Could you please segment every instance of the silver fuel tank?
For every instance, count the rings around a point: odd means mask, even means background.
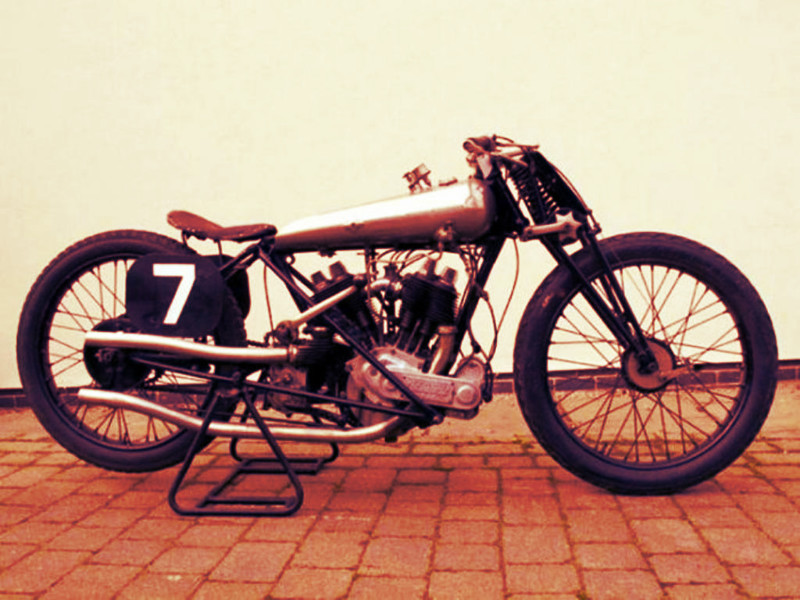
[[[436,241],[443,232],[450,234],[455,242],[468,242],[476,239],[488,231],[495,217],[495,202],[491,192],[484,182],[471,178],[468,181],[409,195],[300,219],[280,229],[275,238],[275,248],[280,251],[292,252],[426,243]]]

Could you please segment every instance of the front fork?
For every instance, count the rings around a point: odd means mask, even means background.
[[[599,280],[605,297],[593,286],[555,236],[549,236],[541,240],[558,264],[566,265],[581,284],[581,294],[625,350],[633,353],[637,360],[640,374],[652,374],[659,370],[658,362],[645,335],[605,254],[599,245],[595,231],[584,225],[578,232],[578,236],[584,248],[589,250],[602,267],[602,273]]]

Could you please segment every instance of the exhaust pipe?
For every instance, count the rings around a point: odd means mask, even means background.
[[[346,430],[301,426],[291,427],[287,426],[269,427],[270,431],[277,440],[286,441],[332,443],[360,443],[372,441],[385,437],[401,422],[401,417],[392,417],[387,420],[374,425]],[[201,430],[203,419],[180,412],[141,398],[123,393],[91,388],[83,388],[78,391],[77,398],[86,403],[130,410],[155,417],[183,428],[195,431]],[[207,430],[209,435],[216,437],[230,437],[248,439],[263,439],[263,435],[257,426],[224,422],[212,421]]]
[[[85,335],[85,346],[127,349],[133,349],[169,353],[180,358],[208,360],[208,361],[265,364],[293,361],[299,352],[298,348],[293,346],[282,348],[265,348],[222,346],[215,346],[164,336],[136,333],[91,331]]]
[[[143,350],[169,353],[182,358],[207,360],[213,362],[225,362],[267,364],[295,361],[301,351],[298,347],[290,346],[283,348],[265,348],[213,346],[170,337],[150,334],[117,332],[89,331],[85,337],[85,346]],[[298,327],[334,306],[357,291],[358,286],[350,286],[308,309],[286,324],[291,327]]]

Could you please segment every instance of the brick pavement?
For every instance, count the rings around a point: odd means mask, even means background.
[[[342,457],[314,478],[305,478],[306,504],[296,516],[285,519],[177,517],[167,506],[166,495],[174,470],[150,474],[117,474],[94,468],[70,456],[47,437],[28,410],[0,410],[0,598],[444,598],[547,598],[551,599],[658,598],[800,598],[800,420],[792,409],[800,393],[798,382],[783,382],[775,409],[761,435],[742,458],[713,480],[676,496],[647,498],[617,497],[581,482],[556,465],[531,439],[510,396],[501,396],[476,419],[412,434],[395,445],[371,444],[344,448]],[[225,444],[218,443],[205,453],[188,494],[209,484],[228,462]]]

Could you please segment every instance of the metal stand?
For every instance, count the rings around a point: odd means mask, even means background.
[[[314,475],[339,456],[338,444],[332,443],[330,456],[290,458],[286,456],[264,420],[258,413],[249,395],[244,392],[241,396],[246,406],[242,421],[252,418],[272,453],[273,457],[243,458],[238,452],[238,438],[232,439],[229,448],[231,455],[237,463],[227,476],[193,506],[183,506],[177,501],[177,496],[194,459],[201,449],[203,440],[214,415],[219,397],[218,393],[209,406],[201,427],[196,434],[179,471],[169,490],[168,500],[171,507],[177,514],[189,516],[288,516],[293,514],[302,506],[304,495],[298,475]],[[291,495],[284,496],[224,494],[233,483],[238,483],[248,475],[286,475],[293,491]]]

